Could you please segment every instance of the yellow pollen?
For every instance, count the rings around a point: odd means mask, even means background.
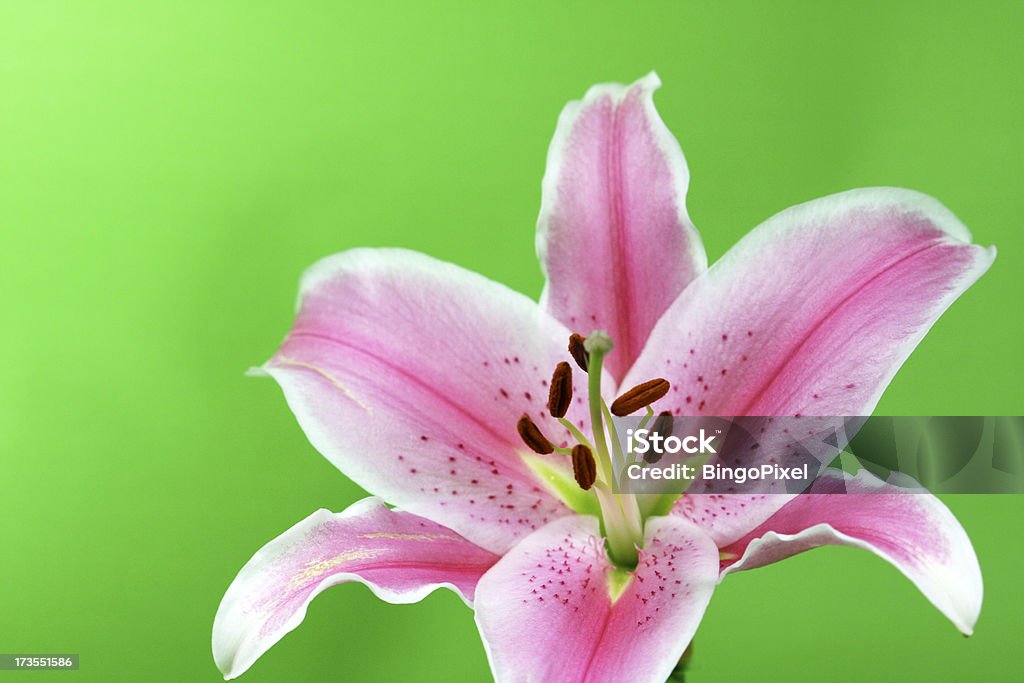
[[[362,538],[373,539],[377,538],[406,540],[425,541],[446,540],[459,541],[460,539],[453,536],[442,534],[410,534],[382,532],[373,532],[375,533],[362,534],[358,537]]]
[[[331,558],[312,563],[293,577],[290,583],[292,587],[298,587],[340,565],[353,561],[371,559],[379,556],[385,552],[383,549],[358,549],[341,553]]]

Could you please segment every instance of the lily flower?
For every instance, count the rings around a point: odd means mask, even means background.
[[[536,242],[547,283],[539,302],[452,264],[401,249],[356,249],[326,258],[303,274],[295,326],[261,371],[275,379],[312,445],[355,482],[375,495],[337,514],[320,509],[263,547],[241,570],[221,602],[213,628],[214,660],[227,679],[238,676],[303,619],[309,601],[332,584],[359,581],[389,603],[413,603],[439,587],[452,589],[472,606],[494,678],[499,681],[666,681],[690,642],[714,590],[724,576],[828,544],[862,547],[894,565],[962,632],[970,635],[980,610],[983,584],[976,556],[963,527],[935,496],[903,491],[870,475],[829,473],[814,484],[816,495],[684,495],[660,514],[638,496],[613,493],[610,483],[608,407],[692,416],[868,415],[902,363],[945,309],[990,267],[996,250],[973,245],[967,228],[934,198],[894,187],[852,190],[786,209],[754,229],[711,268],[685,205],[689,174],[681,149],[656,112],[652,94],[661,84],[653,73],[630,85],[597,85],[562,111],[548,156]]]

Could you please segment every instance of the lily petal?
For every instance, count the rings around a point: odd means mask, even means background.
[[[620,681],[664,683],[695,633],[718,578],[718,550],[709,537],[687,521],[667,516],[648,521],[644,548],[639,551],[639,563],[632,577],[609,563],[595,517],[573,516],[555,521],[523,540],[488,572],[477,586],[475,614],[496,681]]]
[[[553,314],[567,326],[585,335],[595,328],[609,331],[617,349],[605,362],[615,378],[620,380],[644,346],[647,336],[663,312],[690,281],[706,269],[706,257],[700,238],[688,217],[684,201],[690,176],[682,151],[654,108],[653,93],[661,84],[656,74],[652,73],[631,85],[606,84],[592,87],[581,101],[570,102],[563,110],[549,150],[537,236],[537,253],[548,280],[542,300]]]
[[[515,425],[526,412],[554,443],[568,443],[569,433],[546,413],[547,385],[557,361],[567,358],[568,331],[528,298],[481,276],[411,251],[358,249],[324,259],[303,275],[298,316],[285,342],[264,368],[283,388],[286,399],[311,443],[356,483],[404,509],[442,523],[496,553],[569,510],[547,490],[521,457],[526,451]],[[580,390],[566,416],[577,424],[587,418]],[[577,369],[574,385],[586,389],[585,375]],[[559,456],[552,456],[553,467],[561,466]]]
[[[215,660],[226,679],[235,678],[248,669],[263,653],[302,622],[311,599],[334,584],[356,581],[368,586],[380,599],[399,604],[417,602],[439,587],[451,588],[470,603],[479,577],[499,558],[448,529],[409,513],[389,510],[379,499],[367,498],[336,514],[320,509],[263,547],[242,569],[223,598],[214,622],[212,643]]]
[[[887,484],[862,469],[855,477],[832,471],[815,482],[812,495],[800,495],[747,535],[722,549],[723,556],[740,558],[723,562],[723,575],[739,570],[756,568],[822,545],[845,545],[869,550],[892,564],[917,585],[924,595],[965,634],[970,635],[980,612],[983,594],[982,578],[977,558],[966,532],[946,506],[931,494],[915,492]]]
[[[796,494],[722,494],[704,493],[698,494],[686,493],[677,500],[672,509],[672,514],[685,518],[699,527],[713,539],[718,546],[726,546],[738,540],[772,516],[787,503],[794,498]]]
[[[938,201],[913,191],[887,188],[848,191],[787,209],[755,229],[679,296],[659,322],[640,358],[622,384],[626,386],[657,376],[669,378],[674,388],[655,408],[687,415],[868,415],[900,366],[945,309],[989,268],[996,250],[972,245],[969,231]]]

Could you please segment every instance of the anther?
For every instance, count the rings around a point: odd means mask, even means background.
[[[658,415],[653,424],[651,430],[652,434],[660,435],[662,438],[661,444],[665,442],[663,440],[672,434],[674,419],[670,411],[663,411]],[[659,448],[649,448],[643,459],[648,463],[654,464],[661,460],[664,454]]]
[[[568,349],[570,354],[580,368],[586,373],[589,363],[589,354],[584,346],[585,340],[583,336],[577,333],[573,333],[569,339]]]
[[[583,490],[589,490],[593,485],[596,479],[596,462],[590,449],[586,445],[578,444],[571,450],[571,456],[575,480]]]
[[[548,439],[543,434],[534,422],[524,413],[518,421],[516,426],[519,434],[523,441],[530,449],[539,454],[544,455],[550,454],[554,451],[554,447]]]
[[[565,361],[558,363],[553,374],[549,389],[548,408],[551,415],[556,418],[564,417],[571,403],[572,397],[572,373],[570,365]]]
[[[671,387],[670,383],[661,377],[643,383],[634,387],[621,395],[614,401],[610,409],[613,414],[620,417],[631,414],[647,406],[665,396]]]

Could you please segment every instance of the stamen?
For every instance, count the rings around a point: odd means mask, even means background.
[[[634,494],[613,492],[615,474],[608,441],[610,435],[617,462],[622,463],[623,459],[614,421],[601,393],[603,359],[613,348],[613,342],[606,332],[595,329],[585,338],[578,334],[570,335],[569,350],[574,361],[587,372],[587,394],[591,425],[589,438],[580,431],[584,424],[575,425],[565,417],[569,407],[577,399],[573,395],[572,366],[566,362],[559,363],[554,372],[549,389],[548,410],[571,434],[577,442],[572,448],[554,446],[526,413],[518,420],[517,429],[525,444],[536,453],[546,455],[553,452],[570,456],[576,488],[565,478],[565,484],[590,501],[596,499],[609,558],[618,566],[628,571],[636,566],[639,548],[644,542],[644,520]],[[641,407],[662,397],[669,387],[665,380],[659,380],[666,385],[663,392],[658,387],[648,388],[646,395],[632,398]],[[526,455],[527,462],[547,462]]]
[[[559,418],[559,422],[572,434],[577,441],[589,447],[592,447],[589,440],[587,438],[572,422],[565,418]]]
[[[556,449],[553,445],[543,434],[536,424],[524,413],[518,421],[516,426],[519,434],[523,441],[530,449],[539,454],[545,455],[552,453]]]
[[[671,434],[674,426],[674,418],[671,412],[666,410],[661,412],[655,420],[652,426],[652,431],[666,437]]]
[[[572,448],[571,454],[574,476],[581,489],[588,490],[593,486],[597,475],[596,462],[590,449],[580,443]]]
[[[643,429],[654,415],[653,409],[649,406],[647,406],[645,416],[641,420],[638,426],[638,429]]]
[[[653,424],[651,430],[652,434],[659,435],[664,438],[672,434],[674,419],[670,411],[663,411],[658,415]],[[654,464],[662,459],[664,453],[654,448],[649,448],[644,455],[644,460],[648,463]]]
[[[571,403],[572,397],[572,373],[570,365],[565,361],[558,363],[553,374],[549,389],[548,410],[553,417],[560,418],[564,417]]]
[[[613,403],[610,411],[615,415],[620,417],[628,415],[647,406],[665,396],[671,387],[670,383],[662,378],[656,378],[636,386],[619,396]]]
[[[577,333],[573,333],[569,339],[568,349],[570,354],[581,369],[586,372],[589,365],[589,354],[585,348],[584,343],[585,341],[583,336]]]

